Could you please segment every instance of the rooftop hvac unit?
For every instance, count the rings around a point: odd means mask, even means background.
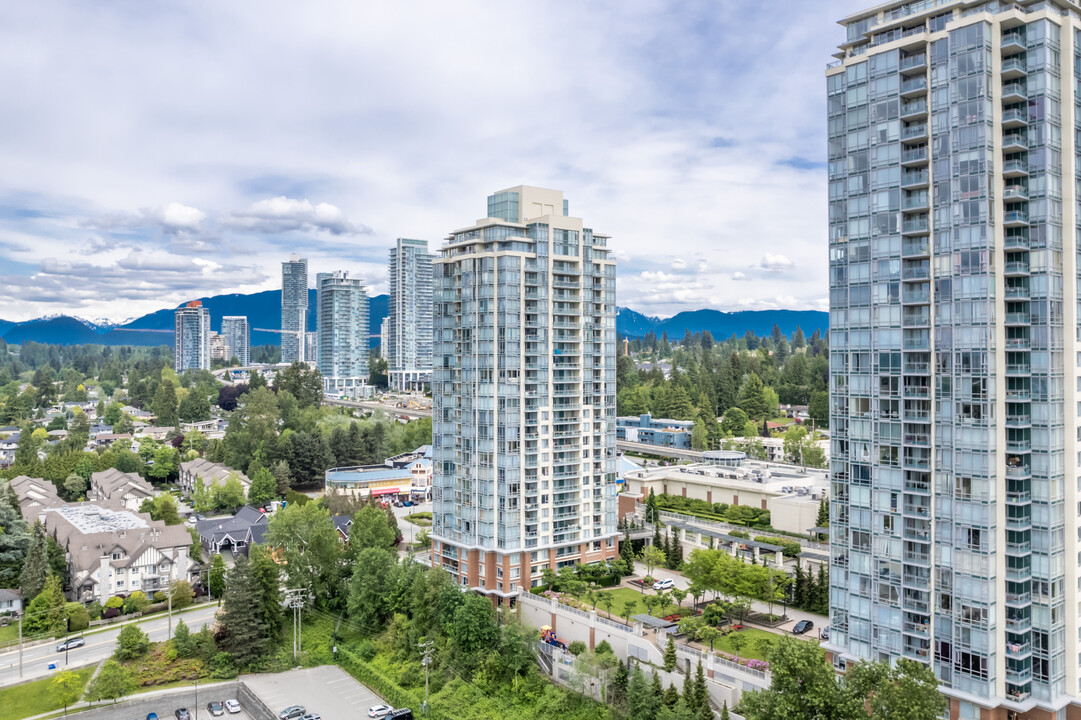
[[[793,489],[789,486],[783,486],[781,489],[782,493],[790,493]]]
[[[798,495],[803,496],[807,494],[807,489],[803,487],[799,487],[801,488],[798,488],[797,493]]]

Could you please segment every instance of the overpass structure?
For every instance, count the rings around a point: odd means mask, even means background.
[[[674,448],[621,440],[617,440],[617,448],[623,452],[633,452],[645,455],[670,458],[695,462],[703,462],[703,452],[694,450]]]

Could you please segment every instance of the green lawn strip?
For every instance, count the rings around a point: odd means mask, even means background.
[[[62,709],[50,686],[53,676],[0,690],[0,720],[15,720]],[[79,678],[82,686],[85,687],[97,664],[73,671]]]
[[[432,525],[432,512],[417,512],[405,516],[406,520],[416,525],[426,527]]]
[[[745,645],[738,654],[741,659],[750,659],[765,660],[757,645],[758,641],[764,637],[774,644],[779,638],[777,634],[745,626],[743,630],[738,631],[746,640]],[[713,646],[714,650],[726,653],[733,656],[737,654],[729,642],[729,635],[715,639]],[[708,647],[708,643],[704,645]]]
[[[610,592],[613,600],[611,607],[611,619],[624,622],[623,608],[628,601],[637,601],[637,606],[632,615],[643,614],[649,614],[643,599],[644,595],[640,591],[625,587],[611,588],[605,592]],[[662,617],[679,612],[675,604],[671,603],[663,611],[655,607],[653,613],[657,617]],[[608,618],[607,606],[600,604],[595,608],[601,617]],[[656,594],[651,590],[647,590],[646,594]],[[685,605],[684,612],[690,612]],[[583,595],[583,604],[588,605],[585,601]]]

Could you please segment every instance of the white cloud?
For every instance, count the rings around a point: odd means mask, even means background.
[[[684,260],[680,258],[675,258],[670,264],[670,268],[677,271],[686,269],[688,267],[688,263]]]
[[[744,273],[739,271],[735,271],[731,276],[732,281],[744,281],[748,279],[748,276]]]
[[[172,202],[152,212],[152,216],[159,221],[164,228],[173,231],[183,231],[196,232],[200,231],[207,214],[196,208],[187,206],[177,202]]]
[[[236,229],[272,233],[295,231],[323,230],[335,234],[347,234],[370,233],[371,229],[365,226],[350,223],[341,209],[328,203],[322,202],[314,205],[307,199],[301,200],[279,196],[253,203],[248,210],[236,212],[223,221],[226,226]]]
[[[777,272],[791,267],[795,264],[789,258],[781,254],[775,254],[767,252],[760,262],[760,267],[765,270],[771,272]]]

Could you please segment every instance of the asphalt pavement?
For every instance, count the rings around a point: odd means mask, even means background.
[[[19,671],[19,653],[17,647],[0,654],[0,687],[14,684],[27,680],[49,676],[66,667],[76,668],[99,662],[111,656],[116,651],[116,640],[123,625],[115,625],[106,630],[84,634],[86,645],[64,653],[56,651],[56,646],[63,642],[63,637],[51,642],[24,648],[22,664],[23,669],[21,678]],[[173,613],[173,626],[174,632],[179,619],[183,619],[191,631],[195,632],[212,623],[217,609],[217,604],[181,613]],[[161,616],[137,622],[153,642],[166,640],[168,633],[168,616]],[[56,668],[49,669],[52,663]]]
[[[303,705],[309,713],[316,713],[328,720],[351,718],[366,718],[368,708],[383,702],[377,695],[336,666],[322,666],[313,668],[266,675],[245,675],[240,678],[267,706],[272,712],[277,713],[292,705]]]

